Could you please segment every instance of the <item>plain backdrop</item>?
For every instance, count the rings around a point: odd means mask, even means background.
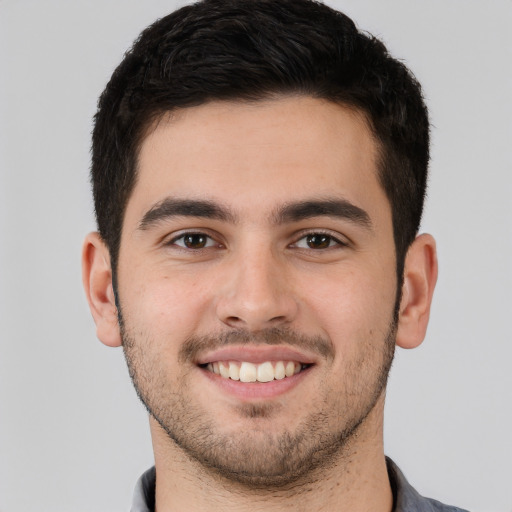
[[[145,26],[185,2],[154,0],[0,0],[0,512],[91,512],[128,510],[134,484],[139,474],[153,463],[146,415],[131,386],[120,349],[108,349],[98,342],[81,286],[80,254],[83,235],[95,228],[88,179],[91,122],[97,98],[126,49]],[[385,452],[394,459],[421,493],[477,512],[512,512],[512,344],[511,329],[512,307],[512,71],[512,2],[508,0],[342,0],[327,2],[351,15],[360,27],[382,38],[394,55],[406,61],[423,84],[433,123],[432,163],[428,203],[422,229],[437,236],[441,270],[428,335],[420,349],[397,352],[388,391],[385,430]]]

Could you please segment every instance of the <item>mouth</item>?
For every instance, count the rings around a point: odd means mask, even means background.
[[[289,360],[266,361],[259,363],[255,363],[248,361],[223,360],[205,363],[198,366],[224,379],[246,383],[255,383],[253,382],[266,383],[276,380],[283,380],[294,376],[308,369],[312,364]]]
[[[249,402],[275,399],[291,391],[301,385],[319,361],[317,356],[312,352],[301,350],[288,346],[259,345],[228,346],[201,354],[195,362],[196,366],[214,387],[217,398],[219,390],[234,398],[243,402]]]

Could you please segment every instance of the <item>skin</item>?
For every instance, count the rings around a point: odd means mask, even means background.
[[[250,103],[214,102],[176,112],[162,119],[148,135],[141,147],[138,180],[126,207],[118,266],[118,293],[121,311],[116,311],[108,250],[96,232],[86,238],[83,256],[84,284],[101,342],[111,346],[123,345],[130,371],[139,394],[151,413],[150,420],[157,472],[156,504],[158,510],[334,510],[392,510],[392,496],[385,466],[382,437],[385,380],[392,357],[394,343],[409,349],[419,345],[424,338],[437,271],[434,239],[428,235],[419,236],[408,251],[398,318],[394,316],[397,281],[390,205],[377,179],[376,144],[363,116],[340,105],[307,97],[290,97]],[[285,385],[280,381],[264,384],[232,384],[199,365],[216,359],[227,348],[230,359],[275,360],[293,356],[309,366]]]

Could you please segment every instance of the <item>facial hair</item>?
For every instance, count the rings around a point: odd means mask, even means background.
[[[297,348],[305,348],[316,353],[324,360],[327,367],[333,363],[335,352],[331,341],[325,338],[308,336],[283,328],[267,329],[256,334],[238,330],[220,334],[188,338],[181,346],[178,357],[179,368],[187,369],[177,377],[170,375],[155,347],[155,341],[140,333],[136,336],[126,326],[120,314],[120,321],[124,352],[130,375],[138,395],[148,411],[167,434],[170,441],[205,470],[217,476],[253,489],[285,487],[304,479],[315,470],[329,468],[346,450],[384,391],[394,354],[396,321],[391,321],[386,332],[366,340],[360,340],[356,356],[346,364],[337,389],[330,387],[320,388],[310,409],[297,425],[276,432],[271,427],[273,419],[286,414],[286,406],[277,401],[260,404],[241,404],[236,407],[236,417],[252,423],[248,430],[226,432],[215,412],[202,406],[190,390],[190,371],[198,371],[192,363],[199,352],[234,344],[256,344],[285,345]]]

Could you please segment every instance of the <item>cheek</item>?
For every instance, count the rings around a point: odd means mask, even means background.
[[[147,274],[141,279],[134,275],[127,285],[121,298],[123,311],[125,318],[129,318],[132,327],[149,334],[154,338],[162,336],[168,339],[175,339],[179,342],[196,332],[208,309],[208,294],[205,284],[198,276],[188,275],[184,273],[163,273],[151,276]],[[123,297],[129,298],[129,301],[124,301]]]
[[[315,323],[327,334],[336,346],[336,350],[342,353],[350,352],[352,348],[357,346],[357,340],[367,340],[387,333],[393,317],[395,299],[396,281],[394,275],[383,276],[375,272],[355,270],[332,273],[327,277],[316,282],[316,291],[305,300],[306,306],[316,317]]]

